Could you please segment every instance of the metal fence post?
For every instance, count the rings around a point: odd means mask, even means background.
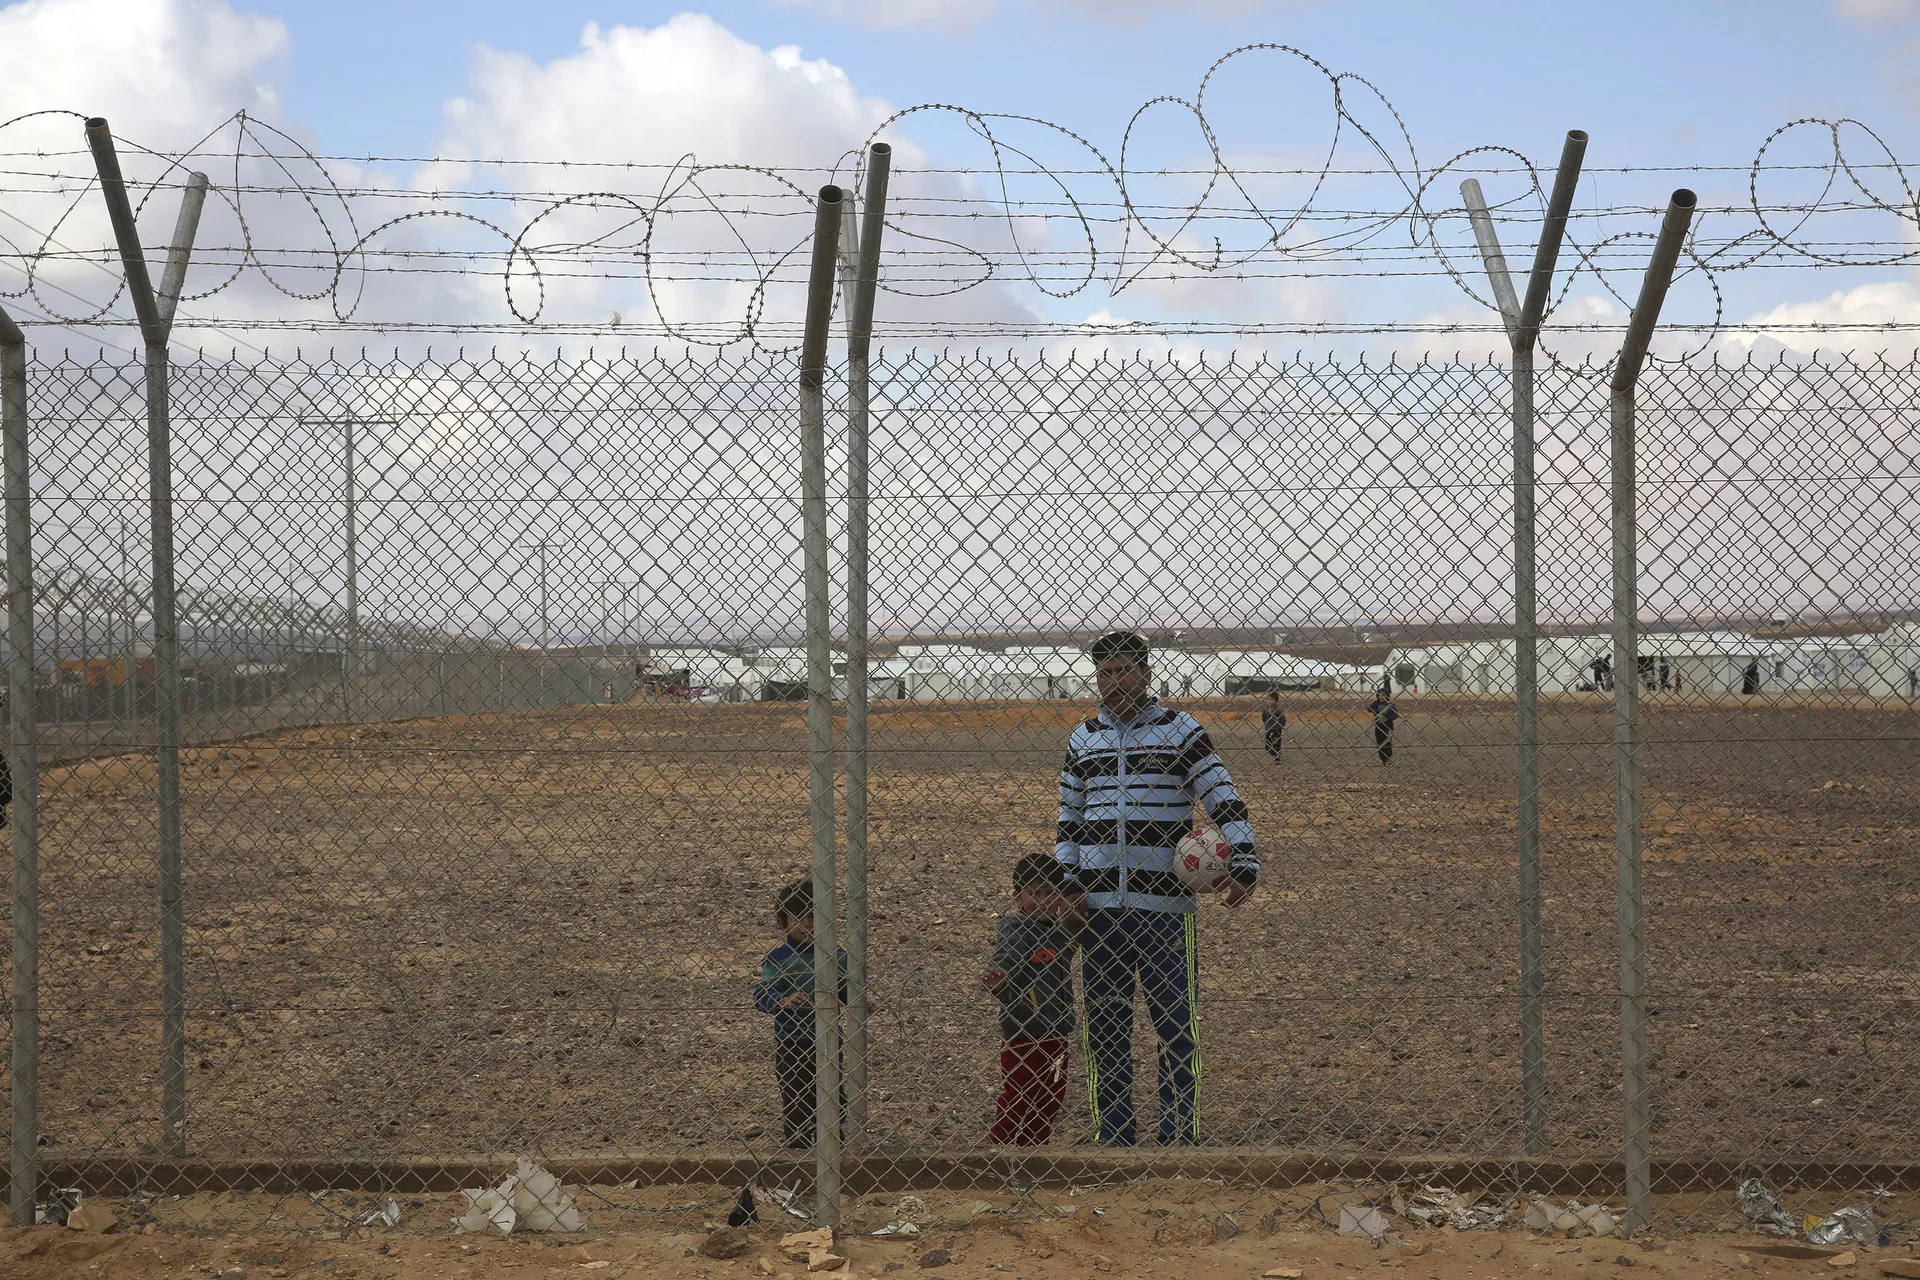
[[[346,597],[347,616],[345,646],[343,657],[343,721],[354,723],[355,707],[362,701],[357,683],[359,674],[358,654],[359,642],[358,541],[354,416],[349,412],[344,418],[344,493]]]
[[[873,313],[891,153],[890,143],[876,143],[870,148],[862,226],[856,227],[852,201],[844,202],[841,260],[843,292],[848,300],[847,625],[847,814],[846,863],[847,885],[849,1141],[856,1149],[863,1143],[868,1115],[868,699],[867,676],[869,631],[868,537],[870,390],[869,376]]]
[[[3,456],[7,566],[9,666],[8,731],[12,782],[11,849],[12,856],[10,1192],[9,1221],[16,1226],[33,1226],[37,1189],[39,1028],[37,786],[37,759],[34,652],[35,625],[28,440],[25,336],[4,310],[0,310],[0,452]]]
[[[144,337],[149,461],[149,504],[153,543],[154,653],[156,672],[156,786],[158,805],[162,991],[162,1153],[176,1157],[186,1155],[185,990],[185,936],[182,891],[179,751],[181,735],[179,642],[173,544],[170,441],[170,370],[167,343],[208,184],[205,174],[189,174],[160,289],[154,292],[107,120],[92,117],[85,126],[126,274],[129,293]]]
[[[1588,137],[1584,131],[1568,132],[1523,302],[1517,299],[1491,217],[1476,179],[1461,184],[1479,247],[1510,340],[1512,360],[1516,742],[1516,844],[1519,880],[1520,1013],[1524,1151],[1540,1155],[1548,1146],[1544,1025],[1544,971],[1539,831],[1540,732],[1539,728],[1535,486],[1535,348]]]
[[[1652,1219],[1647,1068],[1639,701],[1640,683],[1637,649],[1637,505],[1635,443],[1635,390],[1646,352],[1697,202],[1692,190],[1673,191],[1610,381],[1614,727],[1616,775],[1616,841],[1623,1097],[1623,1145],[1629,1233],[1647,1228]]]
[[[826,352],[833,300],[842,192],[830,184],[820,190],[817,205],[800,370],[803,523],[807,646],[809,781],[814,932],[816,1075],[816,1221],[837,1227],[840,1220],[841,1131],[838,952],[837,946],[832,683],[829,604],[828,525],[826,507],[824,395]]]

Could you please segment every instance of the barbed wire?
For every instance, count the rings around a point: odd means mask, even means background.
[[[1051,302],[1184,280],[1444,279],[1490,315],[1488,323],[1235,323],[1203,317],[1114,323],[884,317],[888,337],[1109,333],[1206,334],[1498,333],[1456,187],[1466,175],[1523,179],[1493,212],[1529,242],[1545,204],[1538,165],[1514,148],[1478,145],[1428,167],[1399,111],[1376,85],[1284,44],[1236,47],[1209,66],[1191,97],[1155,96],[1132,112],[1113,157],[1081,132],[1042,118],[931,102],[892,114],[831,166],[517,158],[347,157],[315,152],[278,127],[241,110],[179,153],[120,143],[144,164],[139,205],[183,184],[190,167],[220,168],[211,191],[236,234],[199,247],[180,324],[200,328],[467,332],[646,333],[699,345],[790,343],[798,318],[769,311],[769,291],[802,280],[816,179],[844,175],[858,192],[869,145],[951,121],[989,154],[987,165],[901,164],[889,204],[882,290],[924,303],[1000,284],[1028,289]],[[1665,326],[1710,342],[1728,332],[1722,277],[1750,269],[1893,267],[1920,259],[1920,207],[1903,163],[1882,136],[1857,120],[1804,118],[1773,130],[1746,166],[1596,166],[1588,175],[1744,174],[1745,198],[1704,205],[1682,258],[1682,274],[1699,274],[1712,300],[1712,320]],[[99,203],[87,150],[58,148],[0,150],[0,159],[35,161],[0,171],[0,200],[57,202],[44,227],[5,212],[24,234],[0,230],[0,258],[19,267],[18,282],[0,279],[0,298],[28,298],[50,324],[111,327],[123,287],[111,243],[74,248],[62,236]],[[1328,118],[1319,164],[1295,167],[1239,165],[1208,108],[1230,75],[1258,57],[1279,58],[1325,92]],[[1612,322],[1565,323],[1553,314],[1583,283],[1626,311],[1643,256],[1658,206],[1615,198],[1576,209],[1549,311],[1549,335],[1611,331]],[[445,276],[494,280],[506,315],[498,321],[377,320],[364,310],[372,279]],[[554,318],[554,291],[593,281],[640,285],[652,317],[635,325]],[[646,191],[515,189],[470,181],[480,168],[649,174]],[[251,278],[289,302],[321,305],[325,314],[274,318],[188,313]],[[1147,136],[1171,121],[1198,137],[1207,162],[1196,167],[1140,164]],[[663,290],[706,285],[726,292],[700,319],[677,319]],[[89,263],[114,276],[112,293],[96,302],[53,275]],[[1902,332],[1914,326],[1890,320],[1840,325],[1765,323],[1766,331]],[[375,181],[361,167],[395,162],[432,168],[413,185]],[[1334,186],[1361,177],[1387,194],[1375,202],[1336,199]],[[80,123],[78,112],[40,111],[0,123],[0,137],[52,118]],[[1793,200],[1775,187],[1791,175],[1813,175],[1817,193]],[[1194,188],[1175,197],[1142,184],[1174,178]],[[1860,231],[1859,220],[1892,218],[1892,232]],[[706,244],[674,242],[684,225],[705,233]],[[1812,139],[1821,154],[1811,162],[1789,153]]]

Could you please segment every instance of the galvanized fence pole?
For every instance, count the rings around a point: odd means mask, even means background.
[[[25,335],[4,311],[0,309],[0,450],[4,464],[9,660],[8,737],[12,787],[11,842],[12,859],[10,1204],[8,1221],[17,1226],[33,1226],[37,1191],[39,1022],[39,895],[37,828],[37,759],[34,652],[35,621],[28,439]]]
[[[1650,1102],[1647,1072],[1644,911],[1641,830],[1641,736],[1639,706],[1635,396],[1638,376],[1697,202],[1692,190],[1673,191],[1610,381],[1614,727],[1616,775],[1616,842],[1623,1098],[1623,1149],[1629,1233],[1646,1229],[1652,1218],[1649,1140]]]
[[[1461,188],[1512,350],[1512,379],[1516,738],[1516,846],[1519,882],[1520,1024],[1524,1149],[1529,1154],[1541,1154],[1548,1146],[1544,1022],[1544,969],[1539,835],[1540,737],[1538,698],[1535,475],[1535,348],[1588,137],[1582,130],[1568,132],[1523,302],[1517,299],[1495,228],[1476,179],[1466,179]]]
[[[807,651],[809,779],[814,935],[816,1074],[816,1222],[839,1226],[842,1120],[840,1068],[833,731],[828,528],[826,501],[824,385],[827,344],[833,304],[842,194],[838,186],[824,186],[818,196],[800,368],[802,513]]]
[[[162,976],[161,1151],[176,1158],[186,1155],[185,988],[185,938],[181,859],[181,796],[180,783],[181,697],[172,515],[170,439],[170,367],[167,344],[209,181],[204,174],[189,174],[159,292],[154,291],[107,120],[88,119],[86,129],[144,342],[149,464],[149,504],[152,535],[157,800],[159,812],[160,943]]]
[[[848,299],[847,580],[847,821],[846,844],[848,977],[848,1141],[857,1149],[863,1141],[868,1117],[868,696],[867,677],[869,633],[868,536],[870,393],[869,377],[872,325],[891,151],[890,143],[877,143],[870,147],[861,225],[857,226],[852,201],[845,202],[840,260],[844,296]]]

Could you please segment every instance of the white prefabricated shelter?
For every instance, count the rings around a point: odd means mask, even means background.
[[[1920,696],[1920,635],[1910,623],[1876,634],[1818,637],[1778,642],[1770,648],[1771,670],[1762,691],[1861,693],[1906,699]]]

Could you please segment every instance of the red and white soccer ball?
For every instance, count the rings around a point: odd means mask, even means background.
[[[1213,826],[1199,826],[1187,833],[1180,841],[1175,851],[1174,870],[1181,882],[1196,892],[1205,893],[1217,892],[1227,886],[1230,878],[1230,846]]]

